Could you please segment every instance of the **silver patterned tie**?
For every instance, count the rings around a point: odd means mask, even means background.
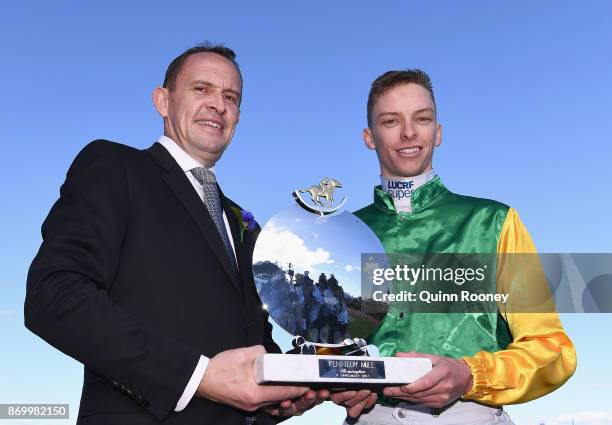
[[[237,270],[236,261],[224,221],[216,178],[214,173],[205,167],[198,167],[189,170],[203,188],[203,200],[215,224],[224,245],[231,264],[236,272]]]

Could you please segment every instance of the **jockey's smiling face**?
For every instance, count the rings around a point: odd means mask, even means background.
[[[406,83],[393,87],[378,97],[371,113],[371,127],[363,130],[363,137],[367,147],[376,151],[378,156],[382,175],[386,177],[413,177],[424,173],[432,169],[432,160],[434,148],[441,144],[441,125],[437,123],[435,105],[429,91],[420,85],[412,83]]]

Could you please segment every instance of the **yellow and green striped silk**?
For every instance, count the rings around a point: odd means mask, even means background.
[[[472,370],[474,386],[464,397],[492,404],[505,404],[522,402],[535,398],[553,390],[567,380],[575,368],[575,352],[555,313],[531,315],[514,313],[506,315],[508,322],[498,313],[409,313],[406,309],[407,303],[397,303],[389,307],[389,312],[369,341],[378,346],[382,356],[392,356],[398,352],[413,351],[464,359]],[[471,253],[494,254],[501,252],[535,252],[532,241],[514,210],[500,202],[454,194],[446,189],[437,177],[416,190],[412,195],[412,212],[397,212],[390,196],[378,187],[374,188],[374,203],[355,212],[379,237],[387,253]],[[543,339],[517,348],[524,336]]]

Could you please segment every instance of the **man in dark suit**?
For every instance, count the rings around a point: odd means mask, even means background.
[[[251,260],[257,230],[242,229],[241,208],[224,195],[216,183],[213,167],[231,141],[238,120],[243,81],[232,51],[222,46],[202,45],[184,52],[169,65],[163,87],[154,90],[153,101],[164,122],[164,137],[144,151],[105,141],[94,141],[79,153],[69,170],[59,196],[43,225],[43,243],[29,270],[24,320],[29,329],[54,346],[85,365],[84,382],[78,421],[82,424],[231,424],[268,423],[272,416],[298,414],[329,395],[325,391],[316,394],[306,388],[256,385],[253,375],[253,360],[262,353],[281,351],[271,338],[271,329],[252,281]],[[349,393],[346,397],[356,403],[364,399]]]

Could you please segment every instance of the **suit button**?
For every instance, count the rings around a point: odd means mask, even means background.
[[[138,406],[145,408],[149,406],[149,402],[141,396],[135,396],[135,401]]]

